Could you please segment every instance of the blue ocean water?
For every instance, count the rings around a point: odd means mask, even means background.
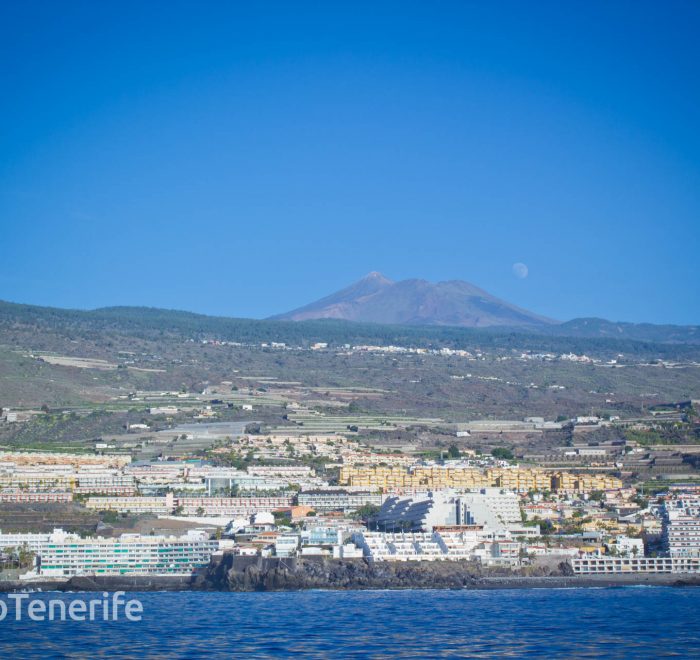
[[[142,621],[91,622],[14,620],[10,615],[0,622],[0,658],[104,657],[157,658],[266,658],[270,657],[347,658],[535,657],[606,658],[700,657],[700,588],[633,587],[597,589],[538,589],[475,591],[367,591],[346,592],[316,591],[277,593],[127,593],[127,598],[139,598],[144,608]],[[90,599],[100,595],[80,593],[68,594],[46,593],[39,598]]]

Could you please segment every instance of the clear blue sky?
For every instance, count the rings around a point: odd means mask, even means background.
[[[700,324],[700,2],[281,2],[22,2],[3,2],[0,11],[0,237],[0,299],[83,309],[111,305],[150,305],[225,315],[260,317],[294,308],[346,285],[375,269],[393,278],[466,279],[514,303],[552,317],[600,316],[615,320]],[[516,261],[528,265],[529,277],[517,278],[511,268]]]

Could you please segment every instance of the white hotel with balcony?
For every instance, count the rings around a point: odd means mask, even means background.
[[[124,534],[118,538],[83,538],[56,528],[51,534],[0,534],[0,547],[7,548],[27,549],[35,554],[35,569],[24,577],[68,577],[82,575],[165,575],[186,576],[207,565],[213,553],[219,549],[219,541],[209,539],[208,533],[198,530],[191,530],[179,537],[151,536],[136,534]]]

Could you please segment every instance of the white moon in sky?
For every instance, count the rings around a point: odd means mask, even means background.
[[[515,276],[520,279],[523,279],[527,277],[529,272],[527,265],[521,262],[513,263],[512,269]]]

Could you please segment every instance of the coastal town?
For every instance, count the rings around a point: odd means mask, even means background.
[[[382,392],[349,388],[326,392],[323,406],[313,400],[320,392],[270,378],[236,376],[198,392],[136,391],[113,398],[103,409],[129,409],[131,419],[120,433],[105,434],[78,447],[53,451],[7,448],[0,452],[0,581],[27,584],[85,576],[195,576],[226,557],[366,563],[409,562],[459,562],[520,575],[563,575],[700,574],[700,446],[656,447],[609,435],[610,428],[650,429],[665,425],[697,424],[695,400],[653,408],[646,418],[586,415],[554,420],[534,416],[518,420],[481,419],[450,424],[438,418],[358,413],[351,404],[359,397],[381,398]],[[429,450],[401,440],[401,433],[417,428],[438,434],[442,441]],[[1,424],[19,426],[53,411],[3,409]],[[567,432],[564,446],[539,447],[537,437]],[[283,410],[282,423],[272,420],[266,409],[272,406]],[[61,411],[60,415],[95,415],[78,409]],[[524,435],[535,441],[520,449]]]

